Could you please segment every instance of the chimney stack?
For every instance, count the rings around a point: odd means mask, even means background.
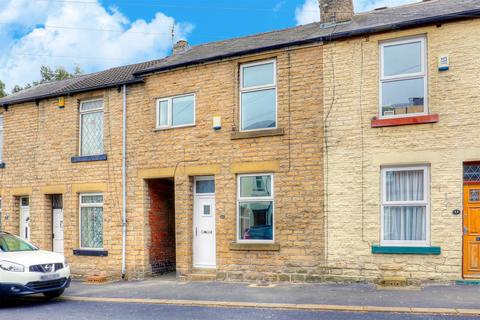
[[[321,22],[325,24],[341,22],[350,21],[354,14],[353,0],[319,0],[320,10]]]
[[[184,52],[188,50],[189,49],[189,45],[187,41],[185,40],[179,40],[178,42],[174,44],[173,49],[173,55],[179,54]]]

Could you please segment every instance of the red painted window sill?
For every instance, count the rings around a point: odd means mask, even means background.
[[[386,127],[394,126],[409,125],[420,124],[437,123],[439,120],[439,114],[434,114],[432,115],[426,115],[398,118],[376,119],[372,119],[371,124],[371,128]]]

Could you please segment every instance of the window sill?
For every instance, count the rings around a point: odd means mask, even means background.
[[[230,243],[229,249],[232,251],[280,251],[280,244],[276,243]]]
[[[190,124],[186,125],[175,126],[167,127],[158,127],[151,130],[154,132],[166,131],[175,129],[188,128],[195,127],[195,124]]]
[[[373,128],[386,127],[406,125],[422,124],[435,123],[439,122],[439,114],[434,114],[432,115],[427,115],[415,116],[395,118],[372,119],[371,123],[371,127]]]
[[[73,249],[73,254],[79,256],[99,256],[104,257],[108,256],[108,251],[106,250],[97,250],[79,249],[75,249],[74,251]]]
[[[71,157],[71,162],[74,163],[86,162],[101,161],[106,161],[107,159],[107,155],[105,154],[101,154],[103,155],[87,156],[77,156]]]
[[[372,245],[372,254],[400,254],[423,255],[441,255],[441,247],[432,247],[434,246],[426,247],[422,247],[400,246],[388,246]]]
[[[282,128],[278,128],[276,129],[261,130],[251,131],[247,131],[243,132],[238,131],[232,132],[231,136],[231,140],[247,139],[252,138],[266,137],[275,136],[281,136],[285,134],[284,129]]]
[[[7,165],[3,162],[0,162],[0,169],[4,169],[6,166]]]

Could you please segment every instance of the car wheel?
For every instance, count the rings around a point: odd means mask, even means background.
[[[51,291],[47,292],[44,292],[43,294],[46,298],[51,299],[56,298],[62,295],[64,291],[64,289],[60,289],[60,290]]]

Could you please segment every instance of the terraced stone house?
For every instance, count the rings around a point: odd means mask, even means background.
[[[354,15],[350,0],[322,1],[322,22],[266,33],[190,47],[181,40],[169,57],[36,86],[0,100],[2,147],[0,178],[2,201],[2,228],[31,240],[42,248],[64,252],[78,277],[97,274],[115,278],[139,278],[175,270],[180,278],[256,281],[376,280],[395,276],[416,280],[454,280],[478,276],[480,249],[476,241],[480,218],[475,210],[480,156],[475,149],[475,121],[478,98],[479,23],[480,7],[479,0],[437,0]]]

